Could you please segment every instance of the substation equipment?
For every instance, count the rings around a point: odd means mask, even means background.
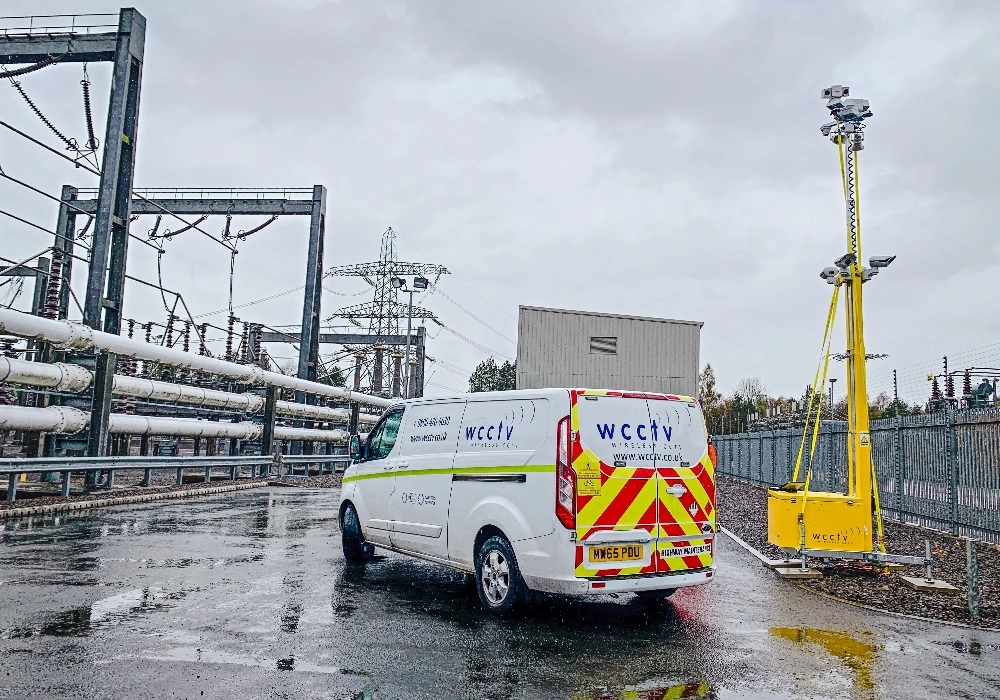
[[[865,120],[872,116],[867,100],[851,98],[848,86],[835,85],[821,92],[834,121],[822,125],[821,130],[838,148],[841,177],[846,209],[847,252],[819,274],[834,289],[826,318],[821,357],[812,386],[802,438],[791,482],[768,492],[768,542],[788,552],[797,553],[805,570],[807,558],[830,560],[859,560],[874,563],[928,564],[927,558],[886,554],[877,480],[872,463],[867,394],[866,362],[869,358],[864,341],[863,308],[863,286],[894,260],[896,256],[872,256],[867,267],[862,264],[858,155],[863,148]],[[844,301],[846,329],[846,395],[848,411],[846,492],[842,493],[810,491],[810,481],[830,357],[830,348],[840,295]],[[803,480],[799,480],[807,440],[811,443],[808,466]],[[873,538],[873,520],[877,536]]]
[[[37,256],[2,269],[1,275],[34,275],[36,280],[32,314],[0,309],[0,332],[29,340],[26,351],[35,361],[17,358],[20,351],[8,346],[0,360],[0,381],[32,388],[18,405],[0,405],[0,429],[45,435],[34,456],[74,456],[103,457],[131,448],[131,436],[142,436],[141,454],[148,454],[148,436],[194,437],[197,455],[201,438],[207,439],[206,454],[215,454],[216,438],[229,438],[229,454],[239,454],[243,446],[268,455],[279,440],[289,444],[293,453],[346,443],[348,432],[331,426],[349,423],[350,432],[374,421],[373,414],[358,415],[359,405],[378,411],[390,403],[387,399],[317,382],[327,189],[319,185],[307,190],[133,190],[146,19],[134,8],[123,8],[112,25],[105,15],[72,15],[25,19],[26,26],[0,30],[0,66],[23,66],[0,71],[8,79],[58,64],[105,62],[113,64],[102,162],[98,171],[86,71],[84,97],[90,139],[84,151],[56,130],[15,83],[38,117],[77,154],[67,155],[0,120],[0,125],[99,178],[99,185],[92,195],[67,184],[58,199],[3,173],[4,177],[60,203],[50,264]],[[226,247],[235,260],[237,242],[286,215],[308,217],[310,223],[301,329],[294,336],[299,348],[296,376],[270,371],[248,347],[265,342],[257,327],[254,339],[244,336],[242,357],[213,358],[205,347],[204,333],[187,310],[183,349],[149,342],[148,324],[146,341],[132,338],[133,322],[124,337],[122,312],[126,279],[147,284],[125,273],[130,238],[163,251],[151,242],[163,216],[181,221],[185,227],[158,235],[161,240],[193,228]],[[81,324],[67,321],[74,259],[88,265]],[[271,219],[253,230],[230,234],[233,215],[266,215]],[[76,217],[85,215],[91,234],[88,258],[77,253]],[[147,242],[129,231],[130,224],[141,215],[158,216]],[[210,216],[226,216],[226,229],[219,239],[198,226]],[[188,351],[191,327],[198,333],[198,351]],[[143,415],[135,414],[136,400],[145,401]],[[281,391],[294,393],[294,401],[282,401]],[[230,298],[230,341],[234,317]],[[96,158],[92,168],[84,156]],[[183,216],[201,216],[192,222]]]

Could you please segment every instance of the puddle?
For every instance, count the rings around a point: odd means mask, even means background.
[[[571,700],[669,700],[690,699],[715,700],[717,696],[712,688],[708,683],[701,681],[691,681],[683,683],[669,682],[660,679],[633,686],[626,686],[617,689],[601,688],[576,693],[571,696]]]
[[[167,593],[157,586],[141,589],[134,589],[98,600],[90,605],[58,612],[33,625],[0,630],[0,639],[16,639],[51,636],[56,637],[84,637],[89,635],[93,629],[121,623],[132,617],[163,608],[173,601],[185,596],[186,592]]]
[[[162,654],[150,655],[126,655],[95,661],[99,664],[106,664],[126,660],[144,660],[174,662],[205,663],[243,666],[270,669],[281,671],[294,671],[335,675],[368,676],[368,671],[319,665],[293,657],[279,659],[251,658],[224,651],[188,646],[173,647]]]
[[[842,664],[852,671],[852,684],[859,690],[873,690],[872,667],[879,647],[859,640],[845,632],[821,630],[806,628],[771,628],[770,633],[774,636],[782,638],[797,644],[809,643],[819,645],[830,654],[840,660]]]

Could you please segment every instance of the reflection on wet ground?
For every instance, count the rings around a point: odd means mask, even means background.
[[[783,638],[795,643],[813,643],[819,645],[853,672],[854,689],[862,691],[868,691],[874,688],[872,673],[877,649],[875,645],[859,640],[845,632],[804,628],[773,628],[769,631],[775,636]],[[873,634],[868,632],[869,637]]]
[[[681,591],[661,606],[647,607],[628,595],[585,600],[545,596],[508,620],[483,616],[464,576],[438,566],[388,554],[361,569],[345,566],[339,548],[334,491],[253,490],[219,498],[126,507],[5,527],[0,534],[0,662],[9,675],[0,697],[316,697],[386,700],[392,698],[569,698],[573,700],[663,700],[669,698],[1000,697],[1000,636],[929,625],[848,609],[777,581],[740,550],[720,541],[720,572],[712,586]]]

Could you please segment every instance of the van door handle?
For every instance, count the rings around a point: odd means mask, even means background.
[[[397,468],[402,469],[406,469],[410,465],[406,464],[399,464],[398,463]]]

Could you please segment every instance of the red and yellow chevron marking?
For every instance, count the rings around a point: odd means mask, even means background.
[[[712,565],[713,550],[701,554],[670,556],[669,551],[713,543],[704,537],[703,527],[708,524],[714,534],[716,527],[714,467],[708,457],[707,448],[695,468],[614,467],[606,464],[577,440],[572,444],[571,461],[577,474],[595,475],[599,467],[600,494],[577,494],[577,542],[585,542],[597,531],[646,529],[653,537],[650,565],[596,570],[585,565],[585,546],[577,545],[575,571],[578,577],[622,576],[703,568]],[[571,392],[571,427],[575,432],[580,430],[577,403],[578,397],[587,395],[626,396],[651,400],[668,400],[695,401],[689,397],[655,394],[638,394],[610,391],[587,390]],[[669,492],[670,485],[681,483],[687,488],[679,499]],[[660,538],[684,537],[690,538],[670,542]]]

